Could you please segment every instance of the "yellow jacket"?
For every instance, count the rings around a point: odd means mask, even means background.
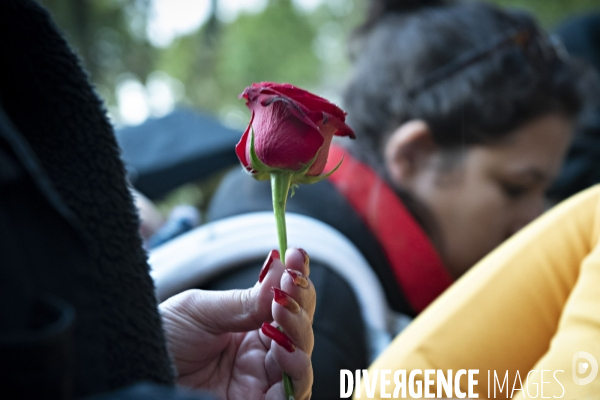
[[[422,386],[425,370],[451,370],[454,377],[458,370],[480,370],[471,377],[478,382],[473,385],[473,392],[481,398],[535,398],[600,399],[600,377],[596,377],[600,355],[600,186],[595,186],[558,205],[518,233],[486,257],[442,295],[405,330],[370,367],[369,376],[387,369],[389,383],[382,393],[381,380],[376,381],[375,397],[368,397],[365,385],[361,385],[360,397],[355,391],[355,398],[387,398],[386,393],[393,397],[395,386],[393,377],[396,371],[406,370],[406,376],[418,368],[422,373],[414,376]],[[468,377],[467,373],[459,377],[461,393],[468,393]],[[429,392],[437,395],[436,374],[429,374]]]

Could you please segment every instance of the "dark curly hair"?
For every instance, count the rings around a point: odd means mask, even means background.
[[[539,28],[531,16],[522,12],[503,10],[489,3],[434,0],[427,1],[407,0],[372,0],[366,22],[356,30],[349,43],[349,48],[354,64],[353,73],[344,93],[344,105],[348,113],[348,121],[358,135],[350,150],[357,156],[381,171],[383,167],[382,149],[391,133],[401,124],[412,119],[421,119],[427,122],[437,144],[445,150],[473,144],[490,144],[500,140],[517,127],[539,116],[550,113],[562,113],[573,118],[580,109],[580,98],[575,67]]]

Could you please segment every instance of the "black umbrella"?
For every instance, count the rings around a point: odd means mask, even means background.
[[[225,168],[239,163],[234,151],[235,145],[241,137],[241,132],[226,127],[212,117],[186,109],[179,109],[164,117],[150,119],[140,125],[117,130],[116,135],[122,150],[122,158],[126,165],[130,179],[135,188],[151,199],[160,197],[183,184],[203,179]]]

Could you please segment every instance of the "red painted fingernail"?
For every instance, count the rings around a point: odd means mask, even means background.
[[[307,278],[300,272],[296,270],[288,269],[284,270],[293,277],[293,281],[295,285],[305,289],[309,287],[309,283]]]
[[[266,322],[262,324],[261,331],[268,337],[284,348],[286,350],[291,353],[295,351],[295,346],[291,340],[287,336],[287,335],[271,325]]]
[[[267,258],[260,271],[259,276],[258,282],[261,284],[271,267],[272,263],[275,258],[280,260],[280,255],[278,251],[276,250],[272,250],[269,254]]]
[[[274,301],[287,309],[293,313],[297,313],[300,311],[300,307],[298,303],[288,294],[284,291],[278,288],[272,287],[271,289],[274,294]]]
[[[301,252],[303,254],[304,260],[304,265],[307,269],[308,268],[310,263],[310,259],[307,253],[304,249],[300,248],[297,248],[297,250]]]

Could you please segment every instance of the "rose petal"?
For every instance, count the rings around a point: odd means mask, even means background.
[[[300,104],[289,98],[281,95],[267,95],[261,94],[258,99],[259,104],[264,107],[271,105],[273,102],[280,101],[284,102],[290,110],[298,119],[303,121],[307,124],[318,130],[318,126],[323,118],[322,113],[316,112],[312,112],[301,104]]]
[[[235,150],[236,154],[242,165],[246,170],[251,169],[250,159],[246,151],[247,145],[249,141],[249,137],[253,122],[254,118],[254,112],[252,112],[251,120],[250,121],[240,140],[236,145]]]
[[[326,122],[323,124],[323,128],[327,127],[335,129],[334,136],[347,136],[353,139],[357,138],[354,131],[346,124],[342,121],[324,112],[325,115],[323,119]]]
[[[253,124],[255,135],[255,151],[260,160],[269,167],[299,170],[311,160],[323,144],[324,138],[317,126],[305,115],[300,114],[291,107],[289,102],[281,99],[276,99],[265,108],[259,105],[252,105],[255,116]]]
[[[346,113],[334,104],[323,98],[307,91],[289,84],[280,84],[268,82],[263,82],[259,84],[254,84],[263,88],[269,88],[278,92],[300,103],[309,109],[314,110],[321,110],[339,119],[344,123],[345,119]]]
[[[354,138],[355,134],[345,122],[346,113],[338,107],[325,99],[292,85],[267,82],[253,83],[241,93],[240,97],[246,99],[246,104],[252,111],[252,119],[240,142],[236,148],[236,152],[242,163],[247,169],[252,169],[250,156],[249,129],[254,128],[255,151],[258,158],[269,167],[299,171],[315,158],[306,175],[316,176],[321,173],[327,161],[329,146],[334,135]]]

